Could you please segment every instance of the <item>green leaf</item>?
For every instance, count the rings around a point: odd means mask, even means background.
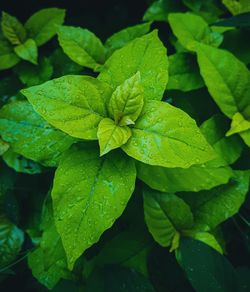
[[[20,60],[19,58],[15,53],[13,49],[10,45],[9,43],[8,43],[4,40],[0,39],[0,70],[3,70],[8,69],[16,65]]]
[[[205,232],[197,232],[188,231],[184,233],[186,234],[184,235],[191,237],[196,240],[198,240],[202,242],[211,247],[221,254],[223,254],[223,251],[220,245],[216,239],[211,233]]]
[[[0,109],[0,133],[6,142],[10,143],[13,151],[33,160],[41,163],[47,166],[56,166],[62,152],[69,148],[74,141],[74,139],[49,125],[36,113],[28,102],[24,101],[18,101],[6,105]]]
[[[25,27],[27,31],[29,37],[35,40],[37,46],[41,46],[42,45],[51,39],[56,33],[58,28],[57,26],[63,24],[65,16],[65,11],[64,9],[52,8],[47,8],[39,11],[35,13],[29,18],[25,24]]]
[[[137,176],[145,183],[152,188],[164,192],[172,192],[189,191],[196,192],[202,190],[207,190],[219,185],[227,183],[232,176],[232,171],[230,168],[220,164],[213,164],[209,163],[198,165],[194,165],[189,168],[185,169],[181,168],[168,168],[148,165],[137,161]]]
[[[230,129],[226,134],[226,136],[230,136],[234,134],[246,131],[250,129],[250,121],[246,120],[242,114],[238,112],[234,114],[232,118],[232,121]]]
[[[250,147],[250,130],[245,131],[240,133],[241,138],[242,138],[248,147]]]
[[[75,261],[84,251],[96,242],[104,231],[112,226],[114,222],[122,213],[133,191],[136,177],[135,167],[133,161],[127,158],[120,152],[111,153],[102,158],[99,158],[99,152],[92,147],[91,149],[72,149],[67,152],[61,160],[55,176],[52,194],[55,222],[58,231],[62,239],[63,245],[67,255],[69,269],[72,269]]]
[[[58,234],[54,225],[51,226],[51,227],[44,231],[39,247],[29,254],[28,261],[29,267],[31,268],[33,276],[41,283],[49,289],[51,289],[58,283],[61,278],[69,278],[69,272],[67,269],[67,264],[65,252],[62,245],[60,237]]]
[[[198,43],[202,43],[217,47],[222,43],[223,37],[220,33],[214,32],[210,29],[208,25],[203,18],[197,15],[188,12],[186,13],[173,13],[169,14],[168,19],[173,32],[180,42],[182,46],[191,51],[195,51]]]
[[[200,132],[194,120],[188,116],[185,112],[166,103],[158,101],[148,101],[144,107],[141,115],[136,122],[132,129],[132,135],[128,142],[121,148],[130,156],[147,164],[173,168],[174,167],[178,167],[187,168],[195,164],[201,164],[214,158],[214,152],[211,146],[206,141]]]
[[[193,216],[189,207],[183,200],[173,194],[163,193],[158,192],[150,189],[146,189],[143,194],[144,194],[144,208],[145,220],[149,230],[156,242],[158,242],[161,246],[166,247],[172,244],[175,237],[178,234],[183,230],[192,228],[193,222]]]
[[[24,157],[16,153],[10,148],[3,156],[3,159],[6,164],[17,172],[31,174],[37,174],[42,172],[43,168],[37,163],[32,160],[27,159]]]
[[[220,0],[205,0],[207,1],[201,0],[183,0],[183,3],[196,14],[201,16],[202,17],[207,21],[210,23],[216,21],[220,15],[224,14],[224,11],[222,5],[219,4]]]
[[[250,26],[250,20],[249,15],[250,17],[250,12],[246,12],[232,17],[230,18],[223,19],[213,24],[216,26],[223,27],[219,29],[226,29],[228,28],[229,30],[233,28],[232,27],[242,28],[242,29],[246,28],[246,31]]]
[[[144,91],[141,82],[141,76],[139,71],[137,73],[125,81],[119,86],[116,89],[113,93],[109,102],[109,110],[110,114],[115,121],[115,123],[121,126],[132,124],[136,121],[140,114],[142,110],[144,102]]]
[[[29,39],[24,42],[24,43],[19,45],[14,48],[14,50],[18,56],[22,59],[30,62],[35,65],[37,65],[37,61],[38,53],[37,46],[34,40],[33,39]]]
[[[235,271],[233,267],[227,259],[211,247],[205,244],[200,241],[189,238],[183,238],[181,241],[180,248],[177,254],[177,259],[179,263],[184,270],[187,277],[195,290],[196,291],[231,292],[238,291]]]
[[[100,39],[94,34],[87,29],[83,29],[79,27],[61,26],[58,31],[58,38],[60,45],[67,56],[79,65],[87,67],[96,70],[104,63],[105,59],[105,50],[103,45]]]
[[[44,84],[32,87],[21,91],[28,99],[38,113],[53,126],[61,130],[74,137],[79,138],[93,140],[97,139],[97,128],[99,123],[107,114],[104,101],[111,95],[109,87],[105,84],[91,77],[85,76],[78,76],[68,75],[44,83]]]
[[[249,105],[250,99],[250,75],[246,66],[229,52],[227,51],[200,44],[197,48],[198,61],[200,68],[201,74],[211,95],[223,113],[231,119],[235,113],[244,111],[245,107]]]
[[[25,41],[26,37],[26,33],[25,29],[18,19],[15,17],[5,12],[2,12],[1,26],[3,34],[9,42],[13,45],[19,45],[23,43]]]
[[[248,171],[234,171],[234,176],[232,180],[226,185],[217,187],[209,191],[202,191],[197,194],[189,193],[184,193],[180,196],[191,206],[192,211],[194,215],[195,223],[194,227],[196,231],[197,230],[208,231],[214,229],[218,225],[234,215],[239,211],[239,209],[245,200],[245,196],[248,191],[250,172]]]
[[[58,283],[61,278],[70,278],[70,274],[67,268],[67,264],[66,255],[62,244],[61,239],[56,229],[53,220],[51,207],[46,205],[45,210],[46,218],[43,213],[42,221],[43,225],[42,226],[43,231],[39,247],[38,247],[28,255],[28,264],[31,270],[33,275],[38,281],[44,285],[49,289],[51,289]]]
[[[214,115],[203,123],[200,128],[202,133],[205,137],[207,141],[211,144],[217,153],[219,157],[220,157],[228,164],[233,164],[240,156],[242,151],[243,145],[240,140],[238,136],[229,137],[225,137],[226,132],[229,126],[228,121],[224,116],[220,115]]]
[[[0,140],[0,155],[3,155],[9,148],[9,144],[1,139]]]
[[[170,12],[172,12],[179,11],[182,7],[179,1],[165,0],[158,0],[154,2],[153,2],[151,6],[147,9],[143,17],[143,20],[146,21],[167,21],[167,17]]]
[[[150,31],[151,22],[146,23],[140,24],[125,28],[118,32],[113,34],[113,35],[106,40],[105,45],[107,52],[106,54],[109,56],[116,50],[121,48],[131,41],[138,37],[140,37],[144,35]]]
[[[175,90],[188,91],[197,89],[203,87],[204,83],[202,78],[199,72],[199,68],[195,59],[191,54],[185,53],[177,53],[170,56],[169,59],[169,81],[167,87],[168,90]]]
[[[6,217],[1,216],[0,219],[0,243],[1,241],[0,248],[0,268],[4,268],[10,264],[15,260],[19,253],[21,249],[24,239],[24,235],[22,231],[15,225],[5,218]]]
[[[22,82],[22,83],[27,85],[28,86],[32,86],[40,84],[50,79],[53,73],[53,68],[48,58],[44,57],[39,61],[38,66],[32,64],[26,63],[21,63],[17,65],[14,69],[15,72],[18,76]]]
[[[104,118],[106,119],[102,119],[100,123],[99,123],[97,135],[99,141],[100,149],[100,155],[102,156],[112,150],[120,147],[126,143],[130,137],[131,135],[131,131],[129,127],[125,126],[122,127],[118,125],[112,120],[108,118]]]
[[[222,3],[227,7],[230,12],[234,15],[240,14],[246,12],[250,12],[250,4],[248,0],[222,0]]]
[[[150,100],[154,99],[161,100],[168,80],[168,62],[166,54],[166,49],[161,42],[157,35],[157,31],[154,31],[146,35],[135,39],[120,49],[114,52],[101,69],[102,70],[98,78],[99,79],[111,85],[114,90],[126,80],[139,71],[141,75],[141,81],[144,88],[145,99]]]

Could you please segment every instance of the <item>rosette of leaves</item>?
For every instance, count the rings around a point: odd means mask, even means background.
[[[98,77],[70,75],[51,80],[43,84],[25,89],[21,91],[32,105],[34,109],[48,124],[48,129],[52,128],[75,141],[75,145],[63,153],[55,175],[52,195],[55,224],[62,241],[66,254],[69,268],[72,269],[76,260],[85,250],[96,242],[104,231],[112,226],[114,222],[122,213],[133,192],[136,178],[136,171],[135,162],[140,161],[147,165],[157,166],[170,169],[178,167],[186,169],[193,165],[205,163],[216,156],[214,150],[201,133],[194,120],[181,110],[161,101],[168,79],[168,61],[165,48],[157,35],[157,31],[153,31],[128,43],[120,49],[116,50],[104,65]],[[20,118],[4,114],[4,108],[9,107],[10,112],[15,103],[3,107],[1,117],[6,125]],[[17,141],[12,141],[5,131],[6,127],[0,129],[4,140],[17,146]],[[43,162],[48,148],[44,147]],[[37,147],[34,140],[33,147],[29,144],[33,150]],[[48,165],[51,155],[51,151],[46,161]],[[44,134],[42,143],[46,144],[46,138]],[[40,157],[36,155],[35,160],[39,161]],[[16,146],[15,152],[21,151]],[[23,125],[23,116],[21,120]]]
[[[14,66],[22,60],[24,60],[36,65],[38,64],[38,47],[46,43],[56,34],[57,26],[63,23],[65,15],[65,10],[56,8],[47,8],[39,11],[34,14],[23,24],[15,17],[5,12],[2,12],[0,38],[0,70],[8,69]]]

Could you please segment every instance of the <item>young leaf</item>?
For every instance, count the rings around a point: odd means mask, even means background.
[[[200,44],[197,48],[198,61],[200,68],[201,74],[205,82],[209,92],[223,113],[231,119],[236,112],[242,112],[249,105],[250,99],[250,76],[249,71],[246,66],[229,52],[227,51]]]
[[[38,53],[37,46],[34,40],[33,39],[29,39],[25,41],[25,43],[19,45],[14,48],[14,50],[18,56],[22,59],[30,62],[35,65],[37,65],[37,61]]]
[[[208,231],[214,229],[218,225],[237,213],[239,209],[243,203],[245,199],[246,193],[248,192],[250,172],[248,171],[235,171],[233,179],[226,185],[217,187],[209,191],[203,191],[197,194],[189,193],[184,193],[180,196],[190,205],[193,213],[195,222],[194,229],[199,230]]]
[[[16,65],[20,60],[18,56],[15,53],[13,49],[7,41],[3,40],[0,37],[0,70],[3,70],[8,69]]]
[[[214,152],[211,146],[206,141],[200,132],[194,120],[181,110],[174,107],[166,103],[158,101],[147,101],[140,116],[132,129],[132,135],[128,142],[121,148],[130,156],[147,164],[173,168],[174,167],[178,167],[187,168],[195,164],[201,164],[214,158]]]
[[[161,100],[168,80],[168,62],[166,54],[166,49],[161,42],[157,35],[157,31],[153,31],[147,35],[137,38],[130,42],[122,48],[114,52],[112,56],[110,57],[102,68],[98,79],[107,82],[114,90],[126,80],[139,71],[141,75],[141,81],[144,89],[145,99],[150,100],[154,99]]]
[[[26,33],[25,29],[18,19],[16,17],[12,16],[5,12],[2,12],[1,26],[3,34],[9,41],[12,45],[19,45],[23,43],[25,41],[26,37]]]
[[[114,222],[122,213],[134,189],[136,174],[135,167],[133,161],[127,158],[120,152],[111,153],[100,159],[98,150],[92,149],[80,149],[72,148],[63,157],[56,172],[52,194],[55,221],[57,229],[62,239],[63,245],[67,255],[69,269],[72,269],[75,261],[83,252],[93,244],[98,241],[102,233],[107,229],[111,227]]]
[[[168,19],[173,32],[180,42],[182,46],[191,51],[195,51],[198,43],[202,43],[217,47],[222,43],[223,37],[220,33],[214,32],[210,29],[208,25],[203,18],[197,15],[188,12],[186,13],[173,13],[169,14]]]
[[[71,137],[52,127],[48,124],[35,112],[30,104],[26,101],[16,101],[18,102],[13,102],[2,107],[0,111],[0,133],[3,139],[11,145],[13,151],[26,157],[39,162],[47,166],[56,166],[60,157],[61,153],[69,148],[75,140]]]
[[[84,70],[83,69],[82,66],[79,65],[72,61],[68,56],[64,54],[63,50],[61,48],[57,48],[50,56],[49,59],[53,67],[53,77],[60,77],[66,75],[79,75],[80,72]]]
[[[200,88],[204,86],[204,82],[199,72],[199,68],[197,62],[191,54],[185,53],[177,53],[170,56],[169,59],[169,81],[167,87],[168,90],[176,90],[187,91],[194,90]]]
[[[42,45],[51,39],[56,33],[58,28],[57,26],[63,24],[65,16],[65,11],[64,9],[52,8],[47,8],[39,11],[33,14],[27,21],[24,25],[27,31],[28,35],[28,37],[34,39],[38,47]]]
[[[173,243],[173,240],[176,234],[179,234],[182,230],[191,228],[193,224],[193,216],[189,207],[183,200],[173,194],[163,193],[158,192],[147,188],[144,192],[144,206],[145,220],[149,230],[156,242],[165,247],[167,247]]]
[[[16,258],[21,249],[24,239],[24,235],[22,230],[21,230],[16,226],[4,217],[2,215],[0,218],[0,243],[1,241],[0,248],[0,268],[4,268],[13,262]]]
[[[100,39],[87,29],[83,29],[79,27],[61,26],[58,31],[58,38],[60,45],[67,56],[79,65],[87,67],[96,70],[104,63],[105,59],[105,50],[103,45]]]
[[[97,139],[97,129],[99,122],[107,115],[106,111],[105,102],[106,98],[111,95],[109,87],[105,84],[91,77],[85,76],[77,76],[70,75],[51,80],[41,85],[35,86],[21,91],[28,99],[38,113],[53,126],[61,130],[74,137],[79,138],[93,140]]]
[[[121,126],[132,124],[136,121],[140,114],[142,110],[144,102],[144,91],[141,83],[141,79],[140,72],[137,73],[125,81],[119,86],[116,89],[113,93],[109,102],[109,110],[110,114],[114,119],[116,124],[118,124]]]
[[[14,71],[18,76],[22,83],[27,85],[28,86],[32,86],[40,84],[50,79],[52,75],[53,71],[53,68],[49,60],[50,59],[43,57],[39,62],[38,66],[32,65],[34,64],[25,63],[21,63],[17,65],[14,69]]]
[[[114,123],[114,121],[108,118],[104,118],[106,119],[102,119],[100,123],[99,123],[97,135],[99,141],[100,149],[100,155],[102,156],[112,150],[120,147],[126,143],[130,137],[131,135],[131,131],[129,127],[125,126],[122,127]]]
[[[140,37],[144,35],[149,32],[151,24],[149,21],[148,23],[146,23],[140,24],[123,29],[120,31],[114,34],[106,40],[105,45],[105,46],[107,50],[107,55],[110,56],[116,50],[121,48],[131,41],[138,37]]]
[[[226,136],[230,136],[236,133],[238,133],[246,131],[250,129],[250,121],[246,120],[242,114],[238,112],[234,114],[232,118],[232,121],[230,130],[226,133]]]

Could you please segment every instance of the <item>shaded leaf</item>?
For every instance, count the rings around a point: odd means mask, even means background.
[[[5,12],[2,12],[1,25],[2,30],[3,34],[9,42],[13,45],[19,45],[25,41],[26,37],[26,33],[25,29],[19,20],[15,17]]]
[[[193,224],[193,216],[189,207],[183,200],[173,194],[163,193],[148,189],[146,189],[143,194],[144,194],[144,206],[145,220],[149,230],[156,242],[165,247],[167,247],[172,244],[173,248],[173,243],[176,235],[177,235],[184,229],[190,229]],[[178,242],[175,248],[178,247],[179,241]]]
[[[21,249],[24,239],[24,235],[22,231],[17,226],[12,223],[7,219],[1,215],[0,220],[0,268],[4,268],[10,264],[15,260],[19,253]]]
[[[25,28],[27,31],[29,37],[35,40],[37,46],[41,46],[42,45],[51,39],[56,33],[58,28],[57,26],[63,24],[64,19],[65,15],[65,11],[64,9],[54,8],[47,8],[40,10],[35,13],[29,18],[25,24]]]

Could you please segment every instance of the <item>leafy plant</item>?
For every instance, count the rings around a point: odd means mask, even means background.
[[[22,252],[34,277],[47,288],[61,292],[67,285],[76,291],[82,287],[88,291],[178,291],[237,291],[247,286],[245,274],[249,274],[248,268],[235,269],[226,258],[236,228],[242,237],[249,235],[248,209],[250,172],[249,166],[250,128],[250,83],[247,53],[244,49],[236,56],[231,52],[227,41],[233,31],[240,30],[231,26],[230,30],[220,26],[220,16],[227,13],[225,7],[237,15],[230,1],[206,1],[155,1],[142,18],[147,22],[123,29],[111,36],[104,42],[88,29],[63,24],[65,13],[63,9],[51,8],[38,11],[23,25],[14,17],[3,11],[1,23],[0,66],[2,70],[14,67],[0,83],[0,153],[1,157],[0,190],[1,221],[0,226],[0,264],[1,272],[10,271],[16,262],[23,261]],[[38,62],[36,49],[57,34],[59,47],[52,43],[49,55],[42,50]],[[175,270],[178,276],[177,282],[163,281],[166,270],[174,277]],[[151,29],[152,23],[158,28],[158,21],[168,22],[170,28],[159,25],[159,29]],[[155,270],[152,257],[162,265]],[[248,11],[241,1],[241,11]],[[161,264],[161,255],[167,260]],[[15,89],[8,85],[16,82]],[[117,279],[110,280],[115,272]],[[230,283],[224,280],[230,276]]]
[[[20,60],[24,60],[36,65],[38,64],[38,47],[44,44],[52,38],[56,34],[57,26],[63,23],[65,15],[65,11],[63,9],[53,8],[49,8],[38,11],[34,14],[26,21],[24,25],[15,17],[5,12],[2,12],[0,39],[0,70],[11,68],[17,64]]]

